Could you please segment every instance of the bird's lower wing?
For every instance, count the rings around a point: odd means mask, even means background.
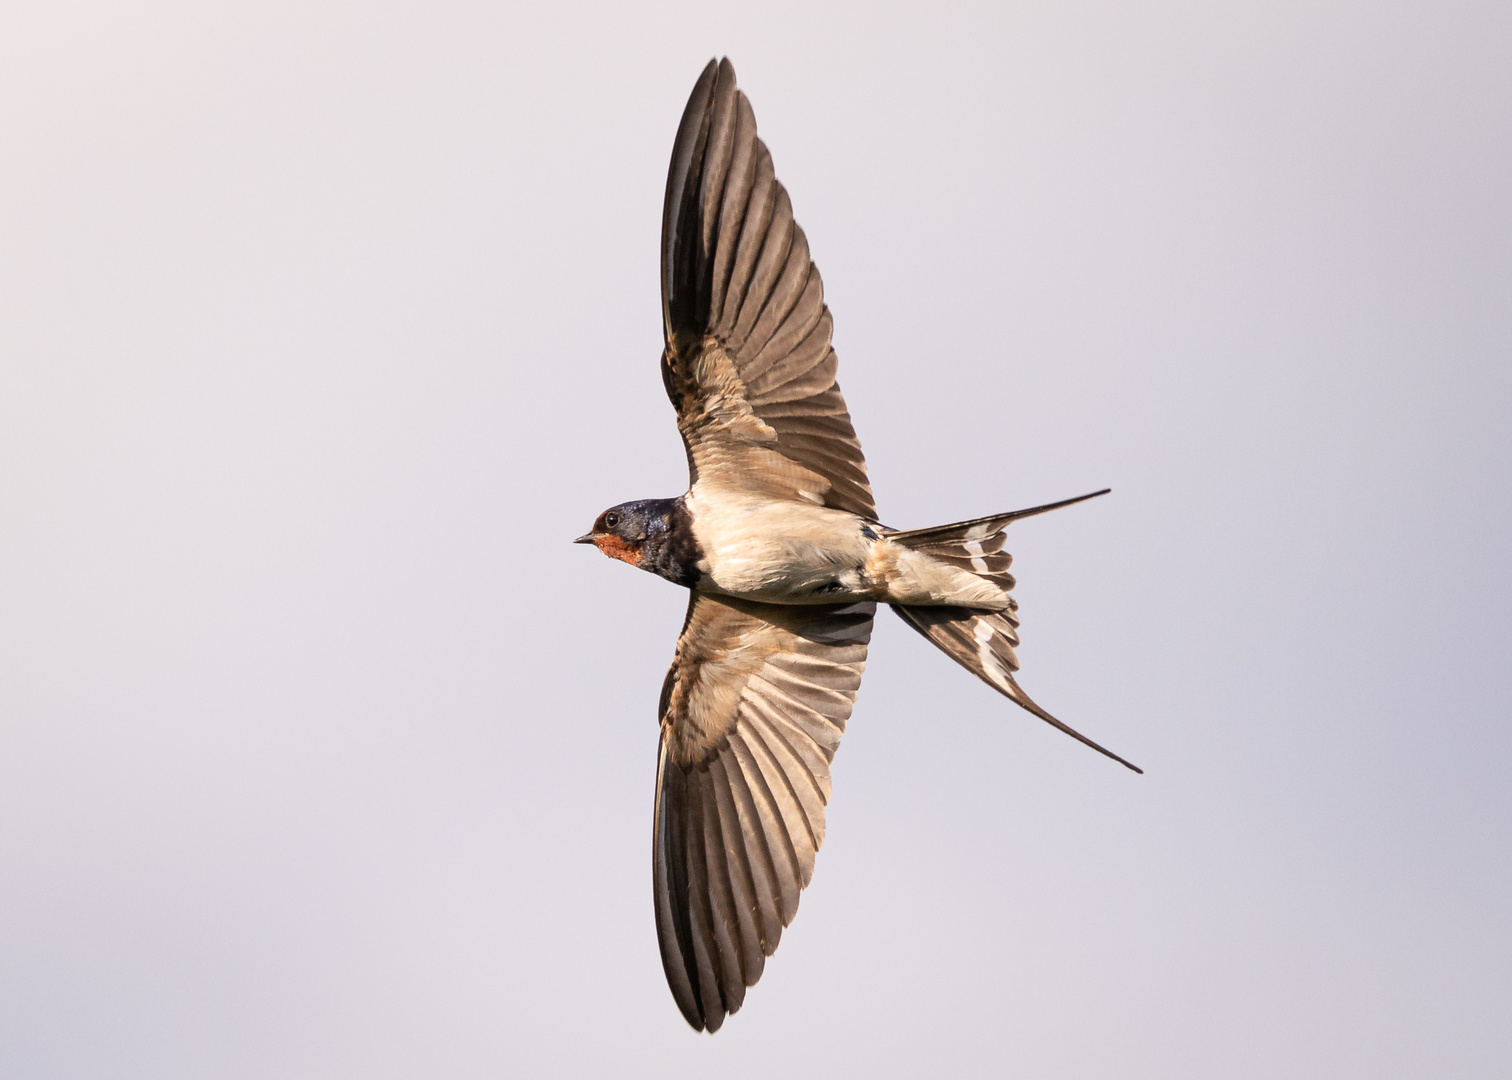
[[[737,1011],[797,910],[799,891],[808,884],[824,834],[824,809],[831,790],[829,768],[859,687],[875,610],[873,604],[815,607],[758,604],[694,594],[662,696],[660,752],[655,810],[653,867],[656,919],[665,973],[680,1010],[694,1029],[717,1030],[726,1015]]]

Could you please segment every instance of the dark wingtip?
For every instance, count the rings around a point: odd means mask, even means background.
[[[696,149],[701,128],[716,78],[721,66],[719,59],[711,58],[705,66],[691,91],[679,125],[669,166],[664,205],[661,250],[661,263],[664,321],[669,341],[673,322],[671,307],[673,284],[670,276],[674,263],[673,248],[677,241],[677,209],[683,200],[684,188]]]

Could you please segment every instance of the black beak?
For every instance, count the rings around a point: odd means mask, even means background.
[[[592,543],[595,537],[595,533],[591,532],[577,538],[572,542],[576,544]]]

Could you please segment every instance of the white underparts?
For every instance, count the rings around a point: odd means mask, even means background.
[[[955,605],[992,611],[1006,610],[1010,602],[1004,589],[985,576],[985,554],[973,554],[972,571],[880,536],[859,517],[835,509],[708,487],[701,482],[684,498],[702,557],[699,566],[706,591],[771,603],[833,603],[851,599],[918,605]],[[983,553],[982,537],[972,541],[976,552]]]

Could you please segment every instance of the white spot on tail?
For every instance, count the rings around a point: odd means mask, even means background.
[[[985,554],[981,540],[969,540],[963,545],[967,553],[971,558],[973,569],[979,573],[986,573],[988,569],[984,556]]]
[[[973,635],[978,647],[978,658],[985,672],[995,685],[1007,692],[1011,692],[1011,685],[1008,680],[1008,673],[990,647],[996,632],[993,627],[987,620],[978,618],[975,622]]]

